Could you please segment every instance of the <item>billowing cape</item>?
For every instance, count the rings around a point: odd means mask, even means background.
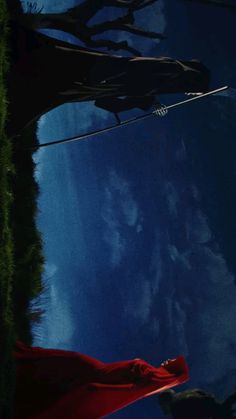
[[[15,419],[95,419],[106,416],[138,400],[182,383],[188,380],[188,368],[182,355],[167,365],[156,368],[139,359],[112,363],[105,363],[76,352],[35,347],[28,347],[18,341],[15,354],[17,369],[17,378],[15,408]]]

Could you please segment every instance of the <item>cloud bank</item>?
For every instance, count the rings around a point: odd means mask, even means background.
[[[126,253],[128,245],[129,228],[133,235],[139,234],[142,230],[143,217],[137,201],[134,198],[132,190],[132,185],[121,176],[114,170],[111,170],[106,185],[104,185],[104,204],[102,210],[102,218],[105,224],[104,240],[108,244],[110,253],[110,262],[113,267],[118,266],[121,262]]]
[[[47,310],[45,315],[39,328],[39,332],[35,331],[34,345],[39,345],[44,347],[53,348],[69,349],[71,346],[71,339],[75,330],[75,326],[72,314],[69,307],[69,303],[66,297],[56,285],[51,285],[50,287],[48,299],[47,304]]]
[[[170,285],[173,291],[173,297],[165,299],[171,333],[176,337],[179,346],[184,353],[188,354],[191,365],[191,369],[195,384],[204,383],[213,389],[214,383],[221,382],[223,376],[232,369],[235,362],[236,346],[235,326],[236,322],[236,295],[235,276],[229,269],[211,230],[206,216],[200,207],[199,195],[195,186],[190,189],[195,191],[195,204],[190,206],[184,211],[180,212],[180,206],[177,199],[174,200],[175,205],[169,208],[169,213],[177,222],[184,221],[185,229],[181,245],[176,240],[174,235],[169,240],[167,245],[172,275]],[[225,393],[232,391],[232,384],[228,377],[228,383],[225,383],[224,389]],[[171,196],[176,196],[172,189]],[[170,193],[166,199],[170,200]]]

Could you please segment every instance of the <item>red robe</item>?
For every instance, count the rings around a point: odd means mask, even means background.
[[[189,378],[187,365],[182,355],[167,365],[156,368],[141,360],[121,361],[107,364],[76,352],[35,347],[28,347],[18,341],[15,354],[17,367],[16,401],[15,406],[15,419],[96,419],[110,414],[130,404],[135,401],[185,382]]]

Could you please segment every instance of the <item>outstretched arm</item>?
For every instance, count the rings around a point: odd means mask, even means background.
[[[142,55],[140,51],[130,46],[127,41],[123,41],[117,42],[109,40],[103,39],[98,39],[94,40],[94,39],[89,38],[86,40],[86,44],[88,47],[97,48],[107,48],[108,50],[112,50],[116,51],[121,50],[126,51],[135,56],[140,56]]]
[[[153,367],[144,361],[139,359],[134,359],[136,360],[121,361],[110,363],[104,364],[100,370],[99,380],[99,384],[119,385],[128,384],[134,384],[144,382],[147,380],[147,376]]]
[[[144,110],[147,110],[154,104],[155,100],[155,96],[142,96],[138,97],[134,97],[116,98],[118,97],[110,98],[102,98],[95,101],[95,105],[100,108],[104,109],[113,113],[117,113],[125,111],[132,109],[137,108]]]

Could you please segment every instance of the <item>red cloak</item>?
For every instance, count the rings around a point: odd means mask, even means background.
[[[185,382],[189,378],[187,364],[181,355],[167,365],[156,368],[139,359],[112,363],[107,364],[76,352],[35,347],[28,347],[18,341],[15,354],[17,367],[16,401],[15,406],[15,419],[96,419],[110,414],[140,399]]]

